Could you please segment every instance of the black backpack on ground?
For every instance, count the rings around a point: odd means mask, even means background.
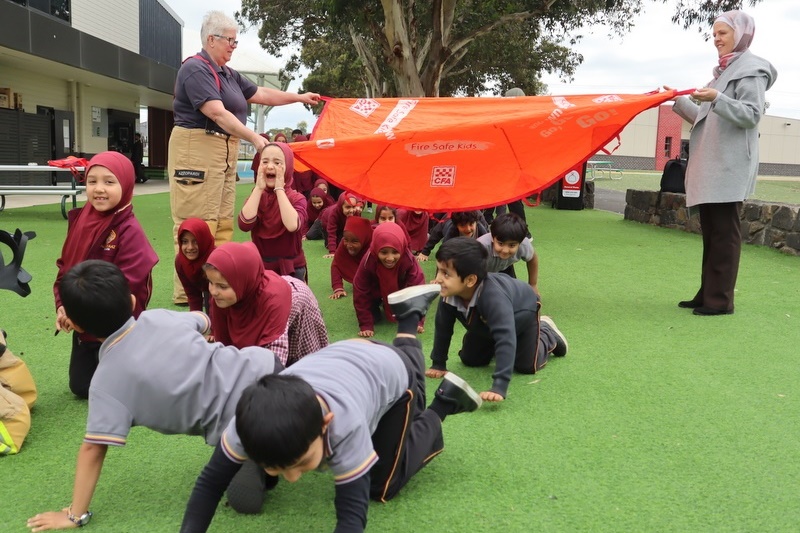
[[[660,184],[660,192],[685,193],[685,176],[687,160],[677,158],[667,161],[664,168]]]

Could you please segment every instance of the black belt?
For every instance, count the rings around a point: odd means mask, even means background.
[[[212,135],[218,137],[224,138],[226,140],[230,140],[231,136],[230,134],[225,133],[207,129],[205,132],[208,135]]]

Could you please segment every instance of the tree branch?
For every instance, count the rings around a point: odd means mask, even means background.
[[[528,11],[505,15],[490,23],[478,28],[452,44],[450,48],[452,53],[456,53],[477,38],[490,33],[497,28],[508,23],[526,20],[534,16],[536,13]],[[552,0],[549,5],[551,5],[556,0]]]
[[[364,69],[367,77],[367,81],[372,87],[373,94],[381,94],[380,71],[375,56],[368,48],[363,37],[356,32],[354,27],[351,24],[348,29],[357,54],[364,65]]]

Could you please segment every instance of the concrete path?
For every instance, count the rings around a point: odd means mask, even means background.
[[[595,194],[594,209],[604,210],[622,215],[624,214],[626,192],[605,189],[595,188]]]
[[[6,201],[5,208],[7,209],[23,207],[28,207],[36,205],[59,204],[61,200],[61,195],[10,195],[5,197]],[[144,183],[135,185],[134,196],[160,193],[169,191],[169,184],[167,180],[151,180]],[[253,182],[252,178],[242,178],[241,182]],[[79,202],[85,201],[85,194],[78,196]],[[71,200],[68,200],[67,205],[71,209]],[[1,218],[3,213],[0,213]]]

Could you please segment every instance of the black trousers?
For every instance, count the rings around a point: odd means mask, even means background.
[[[327,238],[327,234],[326,230],[322,225],[321,221],[319,218],[313,222],[306,235],[307,240],[324,240]]]
[[[99,362],[99,350],[101,343],[96,341],[82,342],[77,332],[73,332],[72,347],[69,368],[69,387],[73,394],[80,398],[84,399],[88,398],[90,384]]]
[[[411,478],[431,460],[443,450],[442,424],[438,414],[426,408],[425,365],[420,343],[417,339],[400,337],[393,340],[393,346],[404,361],[409,372],[409,389],[381,419],[372,437],[373,447],[380,458],[370,471],[370,498],[384,502],[393,498]]]
[[[517,328],[517,346],[514,364],[514,371],[525,374],[532,374],[543,368],[549,360],[549,355],[556,347],[557,337],[554,331],[546,324],[539,322],[539,311],[527,310],[516,311],[514,318]],[[468,329],[463,338],[462,345],[459,355],[464,365],[472,367],[487,366],[495,356],[495,343],[487,328]],[[525,324],[524,328],[519,326]]]
[[[740,213],[742,202],[713,204],[699,204],[699,211],[703,245],[701,276],[701,286],[693,300],[701,302],[703,306],[718,310],[732,311],[734,307],[734,290],[738,274],[741,250],[741,230]]]

